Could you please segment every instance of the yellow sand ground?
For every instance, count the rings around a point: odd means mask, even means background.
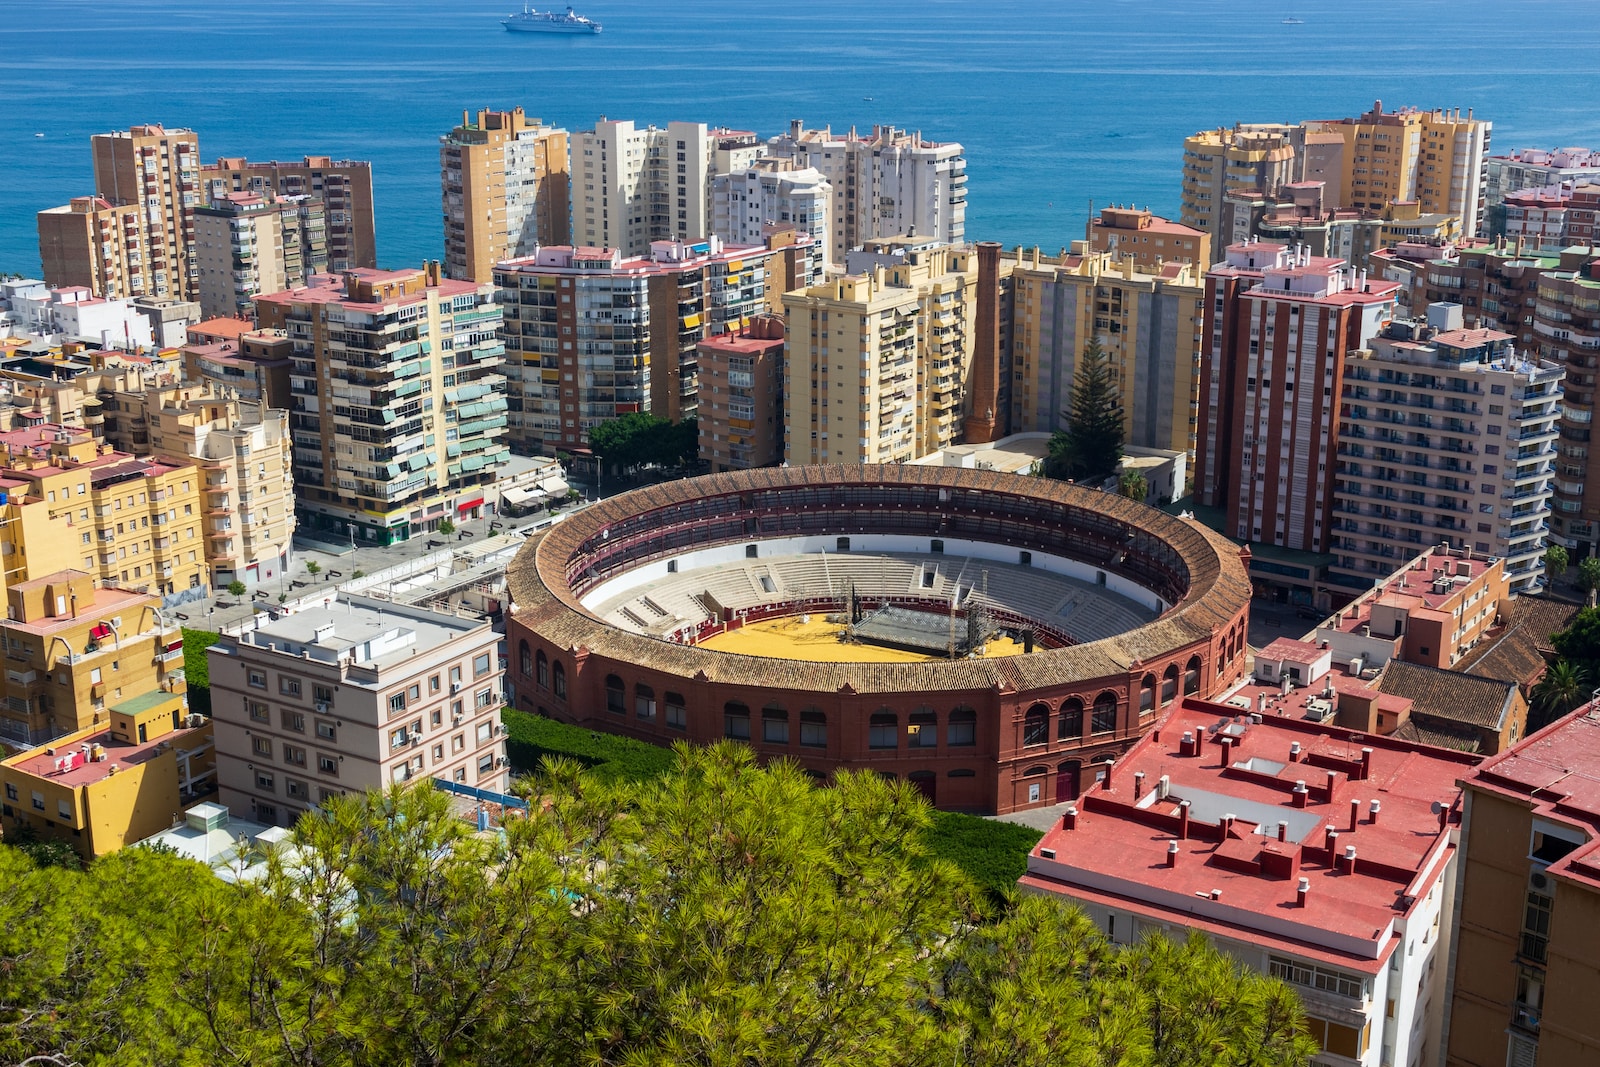
[[[752,624],[731,632],[717,635],[700,643],[702,648],[761,657],[824,662],[924,662],[941,658],[870,645],[841,642],[837,637],[845,628],[842,624],[828,623],[822,615],[813,615],[805,622],[798,616],[770,620]],[[1022,645],[1008,638],[996,637],[986,644],[985,659],[1022,654]]]

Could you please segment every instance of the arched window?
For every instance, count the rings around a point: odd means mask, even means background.
[[[937,724],[937,715],[933,708],[923,705],[913,710],[909,718],[908,735],[908,746],[914,748],[936,748],[938,743]]]
[[[565,699],[567,695],[566,674],[563,664],[559,661],[554,661],[552,669],[552,687],[554,696],[559,699]]]
[[[827,725],[825,713],[813,706],[803,709],[800,714],[800,744],[805,747],[827,748]]]
[[[1023,777],[1035,777],[1047,775],[1050,769],[1044,765],[1034,765],[1024,771]]]
[[[533,673],[533,659],[531,649],[526,640],[520,640],[519,645],[519,669],[524,677],[531,677]]]
[[[947,721],[947,745],[951,747],[975,747],[977,715],[976,711],[970,707],[962,705],[952,710]]]
[[[1082,739],[1084,727],[1084,705],[1078,697],[1070,697],[1062,704],[1058,724],[1058,741],[1077,741]]]
[[[606,700],[606,710],[616,714],[625,714],[625,687],[623,681],[616,675],[607,675],[605,680]]]
[[[1202,668],[1202,661],[1198,655],[1194,655],[1189,660],[1185,670],[1183,691],[1186,696],[1199,694]]]
[[[787,709],[777,704],[769,704],[762,709],[763,742],[768,744],[787,745],[789,741],[789,721]]]
[[[1114,731],[1116,727],[1117,713],[1117,698],[1114,692],[1104,691],[1097,697],[1093,706],[1091,718],[1091,733],[1096,734]]]
[[[668,691],[664,696],[664,716],[666,724],[669,728],[686,731],[687,723],[686,704],[683,695]]]
[[[910,784],[919,791],[930,804],[936,802],[936,773],[928,770],[917,770],[909,773],[907,777]]]
[[[896,713],[889,709],[885,708],[872,714],[869,721],[869,749],[898,749],[898,719]]]
[[[650,687],[640,684],[636,684],[635,701],[636,717],[641,720],[654,722],[656,715],[656,704],[654,692]]]
[[[747,705],[739,702],[727,702],[725,706],[725,737],[735,739],[748,741],[751,735],[750,728],[750,711]]]
[[[1179,673],[1176,663],[1168,666],[1163,676],[1161,688],[1161,706],[1166,707],[1176,699]]]
[[[1156,679],[1154,675],[1147,673],[1140,682],[1139,706],[1140,714],[1145,714],[1153,710],[1155,697]]]
[[[536,653],[536,683],[542,689],[550,688],[549,665],[548,658],[542,649]]]
[[[1049,709],[1047,705],[1039,703],[1030,707],[1025,715],[1023,730],[1023,745],[1027,747],[1047,744],[1048,739],[1048,725]]]
[[[807,778],[811,780],[815,784],[824,786],[827,784],[828,778],[826,773],[815,769],[807,768],[803,772]]]

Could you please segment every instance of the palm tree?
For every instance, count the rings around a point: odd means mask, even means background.
[[[1591,695],[1591,678],[1589,672],[1565,659],[1560,659],[1547,670],[1544,676],[1531,692],[1533,698],[1528,727],[1530,733],[1569,713]]]

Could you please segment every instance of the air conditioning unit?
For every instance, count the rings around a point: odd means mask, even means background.
[[[414,747],[420,744],[421,740],[420,735],[413,735],[410,739],[409,744]]]
[[[461,683],[455,682],[450,683],[450,693],[455,694],[459,693],[461,689]]]
[[[1547,874],[1544,865],[1538,865],[1531,871],[1528,881],[1529,890],[1548,895],[1554,892],[1554,880]]]
[[[507,757],[499,757],[496,761],[496,766],[502,768],[509,766],[509,761]]]
[[[318,701],[315,703],[316,711],[319,713],[325,714],[329,712],[329,703],[325,701]]]
[[[452,721],[453,725],[460,725],[463,721],[463,716],[458,714],[452,716]]]

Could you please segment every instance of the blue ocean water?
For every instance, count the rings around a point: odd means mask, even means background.
[[[605,23],[603,35],[584,38],[506,34],[497,23],[519,0],[255,0],[247,5],[198,0],[11,0],[0,15],[0,51],[6,62],[0,136],[9,153],[0,187],[0,271],[38,271],[35,212],[92,190],[87,138],[93,133],[151,121],[198,129],[203,157],[297,158],[311,152],[374,162],[380,264],[399,267],[442,255],[436,140],[468,109],[515,106],[576,130],[604,115],[660,124],[679,118],[777,134],[793,117],[812,125],[893,124],[965,144],[970,176],[968,237],[1056,248],[1081,235],[1089,204],[1134,203],[1176,214],[1182,137],[1196,129],[1242,121],[1285,121],[1356,114],[1373,104],[1469,108],[1494,122],[1493,149],[1600,143],[1600,4],[1592,0],[1068,0],[816,0],[782,6],[723,0],[574,0],[581,12]]]

